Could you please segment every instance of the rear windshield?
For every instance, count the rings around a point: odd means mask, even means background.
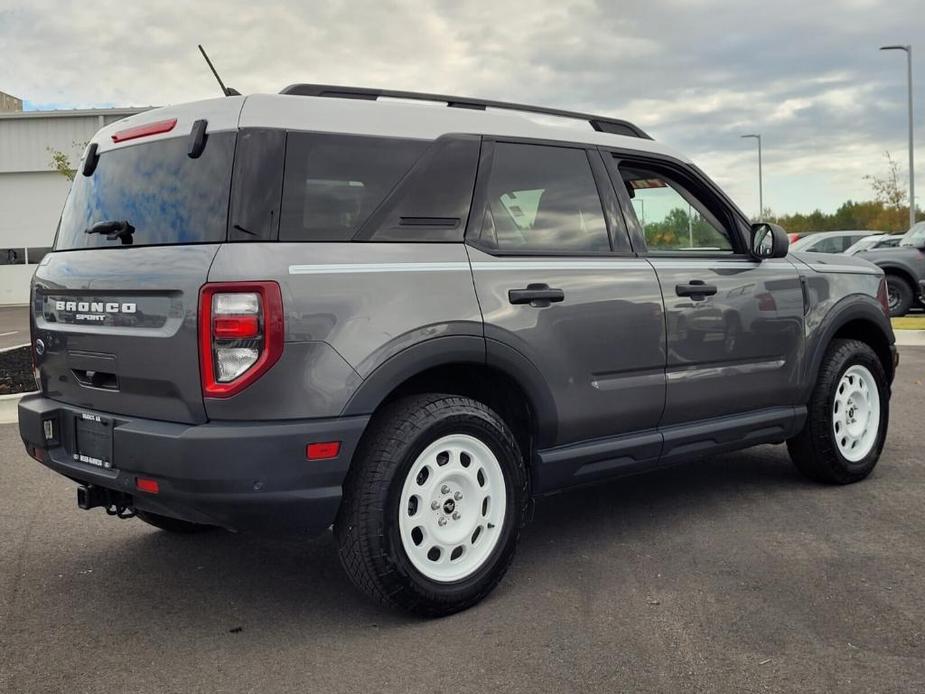
[[[186,244],[225,241],[227,213],[236,133],[218,133],[209,135],[205,149],[197,159],[188,157],[188,138],[182,137],[124,147],[101,154],[95,170],[90,177],[77,172],[63,212],[55,246],[56,250],[120,246],[121,240],[107,240],[105,234],[86,234],[86,230],[101,222],[126,221],[133,226],[132,245]]]

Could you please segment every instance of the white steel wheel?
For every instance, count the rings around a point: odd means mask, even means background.
[[[487,445],[471,435],[455,434],[444,436],[430,444],[414,461],[403,484],[398,511],[401,542],[409,561],[423,575],[434,582],[449,583],[466,579],[480,569],[491,555],[500,538],[506,510],[507,493],[504,475],[498,459]]]
[[[832,424],[837,447],[842,456],[850,462],[858,462],[870,453],[877,440],[880,424],[880,397],[876,382],[871,372],[864,366],[856,364],[848,368],[842,376],[836,389],[832,410]]]

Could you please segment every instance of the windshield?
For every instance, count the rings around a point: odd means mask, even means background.
[[[86,234],[86,230],[102,222],[128,222],[134,229],[131,240],[133,246],[217,242],[225,240],[228,202],[235,138],[235,133],[209,134],[206,147],[199,158],[188,157],[188,138],[183,137],[130,146],[102,153],[95,170],[90,177],[77,173],[62,214],[55,250],[67,250],[96,247],[116,247],[123,244],[120,239],[108,240],[105,233]]]
[[[870,237],[864,237],[856,242],[845,251],[846,254],[851,255],[855,254],[861,251],[870,249],[879,246],[881,240],[877,237],[874,236]]]
[[[920,247],[925,246],[925,222],[920,222],[911,227],[910,229],[902,238],[900,245],[905,246],[913,246]]]

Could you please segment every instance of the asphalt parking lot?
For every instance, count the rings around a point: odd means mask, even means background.
[[[218,532],[195,536],[170,536],[135,520],[121,521],[76,509],[74,486],[24,456],[13,424],[0,430],[0,692],[422,691],[437,692],[580,691],[925,692],[925,467],[922,462],[925,397],[925,349],[905,348],[894,396],[891,430],[880,466],[866,482],[833,489],[804,482],[790,465],[784,447],[765,447],[546,499],[538,507],[511,572],[490,599],[466,613],[427,623],[369,605],[348,585],[338,566],[330,534],[310,541],[267,540]]]
[[[28,307],[13,306],[11,307],[0,307],[0,349],[26,344],[30,343]]]

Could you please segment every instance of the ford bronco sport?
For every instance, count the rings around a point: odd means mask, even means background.
[[[533,498],[571,487],[759,444],[786,443],[798,470],[817,482],[844,484],[861,480],[873,470],[883,447],[896,357],[883,271],[859,258],[789,254],[784,230],[748,219],[698,168],[626,121],[534,107],[445,96],[295,84],[277,95],[235,96],[149,111],[103,128],[87,147],[62,214],[54,247],[37,268],[32,286],[31,329],[38,392],[19,404],[20,433],[30,456],[78,484],[78,503],[180,533],[209,529],[318,532],[332,526],[342,564],[356,586],[383,603],[433,617],[464,609],[485,597],[505,574]]]

